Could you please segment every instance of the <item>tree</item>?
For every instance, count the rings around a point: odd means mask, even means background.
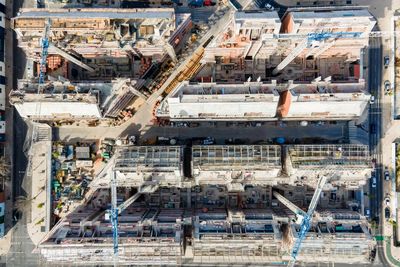
[[[4,185],[5,181],[9,181],[11,179],[10,172],[10,166],[5,157],[0,157],[0,184],[3,185]]]
[[[31,202],[31,199],[28,199],[24,196],[17,196],[14,203],[14,207],[17,211],[21,212],[25,212],[26,209]]]

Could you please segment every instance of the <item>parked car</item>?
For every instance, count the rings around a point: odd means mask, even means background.
[[[272,11],[274,10],[274,7],[270,4],[267,3],[265,6],[266,9]]]
[[[390,199],[391,198],[387,197],[384,199],[385,205],[389,207],[390,205]]]
[[[366,217],[370,217],[370,210],[369,209],[365,209],[365,215]]]
[[[375,102],[375,97],[372,95],[370,98],[369,102],[372,106]]]
[[[389,91],[390,91],[391,87],[390,81],[388,80],[387,79],[384,83],[384,87],[386,92]]]
[[[385,56],[384,59],[384,64],[385,68],[387,68],[390,62],[390,60],[389,56]]]
[[[300,120],[299,125],[304,127],[308,125],[308,122],[306,121],[301,121]]]
[[[385,209],[385,218],[388,219],[390,218],[390,209],[391,208],[387,207]]]
[[[372,184],[371,183],[372,187],[372,188],[376,188],[377,182],[376,177],[374,176],[370,178],[372,179],[371,180]]]
[[[388,170],[385,170],[384,173],[385,180],[388,180],[386,181],[390,180],[390,175]]]
[[[208,137],[206,138],[202,141],[203,146],[204,145],[213,145],[215,143],[215,139],[211,137]]]

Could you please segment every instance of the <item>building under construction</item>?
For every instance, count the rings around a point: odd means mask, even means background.
[[[43,86],[29,79],[24,79],[18,80],[18,89],[11,91],[10,96],[10,102],[16,109],[23,118],[39,121],[49,122],[76,121],[97,121],[105,116],[112,116],[119,113],[129,103],[138,100],[144,100],[148,97],[140,92],[137,88],[140,81],[122,78],[116,79],[109,82],[95,81],[97,82],[72,82],[68,80],[60,78],[59,80],[53,80],[48,82]],[[126,100],[123,104],[120,100]]]
[[[310,229],[303,241],[297,260],[306,263],[315,262],[316,257],[321,262],[368,264],[373,260],[376,243],[372,236],[364,210],[363,192],[373,168],[368,146],[351,144],[317,145],[175,145],[168,146],[115,145],[114,154],[97,176],[90,183],[90,194],[86,194],[84,204],[59,220],[35,249],[44,260],[57,264],[96,265],[155,265],[282,264],[292,259],[293,244],[302,239],[300,216],[313,203],[318,203],[318,209],[309,217]],[[236,12],[221,34],[209,39],[210,43],[199,48],[194,60],[172,79],[165,91],[170,94],[157,110],[158,117],[179,121],[238,120],[355,120],[363,114],[370,98],[366,91],[362,71],[361,49],[368,44],[368,35],[375,24],[373,17],[364,8],[316,9],[289,9],[281,20],[276,12]],[[11,22],[19,37],[19,44],[33,60],[38,61],[41,55],[40,39],[46,26],[51,27],[48,66],[61,66],[71,61],[74,65],[61,68],[71,81],[80,79],[97,80],[108,79],[117,73],[137,79],[144,76],[154,62],[161,62],[167,56],[173,58],[190,26],[190,15],[175,15],[173,9],[137,9],[133,10],[89,9],[24,10]],[[11,95],[18,110],[28,118],[40,119],[59,114],[46,107],[47,102],[71,102],[96,107],[96,118],[118,113],[127,93],[134,94],[135,86],[128,80],[111,83],[122,93],[103,96],[92,82],[84,86],[59,79],[45,85],[35,86],[27,82]],[[182,81],[195,74],[199,84]],[[74,88],[79,94],[68,94],[69,86]],[[60,67],[54,67],[53,77],[57,77]],[[40,103],[30,107],[24,108],[28,103]],[[63,111],[62,116],[74,111]]]
[[[301,145],[285,146],[271,145],[193,146],[191,153],[183,153],[183,146],[120,146],[102,171],[91,183],[94,192],[82,206],[59,221],[36,249],[46,261],[62,263],[111,264],[116,261],[119,265],[151,264],[178,265],[188,263],[200,264],[237,263],[266,263],[289,261],[291,248],[297,237],[298,225],[294,221],[294,214],[273,197],[278,192],[303,209],[310,203],[315,185],[314,176],[327,175],[328,181],[319,200],[319,209],[312,220],[312,227],[304,242],[298,260],[305,262],[313,262],[316,256],[325,256],[325,262],[348,262],[364,264],[369,262],[376,243],[369,232],[368,223],[363,214],[362,204],[351,197],[347,190],[358,190],[368,178],[364,173],[370,170],[370,160],[367,146],[355,145]],[[113,232],[109,214],[110,193],[109,189],[115,182],[118,206],[118,256],[113,253]],[[335,172],[331,169],[339,166],[342,172]]]
[[[47,261],[61,263],[98,264],[112,264],[115,260],[119,265],[148,264],[179,265],[184,263],[207,264],[232,263],[252,264],[261,262],[265,264],[286,261],[290,258],[290,247],[297,237],[298,226],[292,222],[294,215],[279,206],[267,207],[268,199],[262,200],[265,191],[262,187],[250,186],[243,193],[229,194],[220,187],[211,184],[207,188],[171,189],[161,188],[153,194],[145,195],[120,213],[118,218],[119,246],[118,257],[113,254],[113,240],[111,223],[106,214],[108,198],[100,194],[94,199],[59,222],[39,245],[37,250]],[[347,256],[352,263],[366,264],[370,262],[371,254],[375,246],[375,241],[369,233],[368,223],[363,215],[348,209],[335,211],[329,210],[338,214],[328,221],[324,213],[317,212],[312,228],[305,241],[298,259],[303,262],[313,262],[316,255],[325,256],[324,262],[348,262]],[[126,200],[126,191],[120,193],[121,201]]]
[[[61,75],[71,80],[77,80],[94,79],[98,80],[111,79],[117,76],[121,77],[138,78],[143,76],[150,68],[154,64],[161,62],[168,55],[175,61],[175,52],[181,49],[186,34],[190,31],[191,25],[190,14],[175,14],[173,9],[166,8],[150,9],[109,9],[105,8],[87,9],[21,9],[17,17],[12,19],[11,24],[17,34],[18,44],[26,53],[29,59],[39,62],[42,50],[40,41],[47,26],[49,30],[48,38],[50,46],[48,50],[49,56],[47,60],[47,74],[55,76]]]
[[[279,83],[275,80],[268,82],[251,82],[227,84],[223,83],[197,83],[181,82],[160,105],[157,110],[156,116],[161,119],[167,119],[171,121],[226,121],[235,120],[252,121],[295,120],[356,120],[366,112],[371,95],[365,89],[365,83],[363,79],[356,82],[338,83],[317,79],[310,83],[296,82]]]
[[[194,79],[198,84],[183,82],[175,88],[158,108],[157,116],[163,119],[187,121],[202,120],[326,120],[356,120],[365,115],[370,96],[366,89],[363,74],[364,59],[363,50],[369,44],[369,35],[376,22],[368,10],[361,8],[324,8],[313,9],[307,8],[288,9],[281,20],[275,11],[236,11],[230,22],[226,25],[222,33],[215,37],[205,49],[201,68]]]
[[[257,11],[237,11],[222,33],[206,48],[204,57],[202,61],[205,65],[198,75],[198,80],[218,81],[229,83],[259,78],[263,80],[277,79],[281,81],[293,80],[298,81],[311,81],[320,76],[323,80],[328,77],[336,81],[347,81],[356,80],[363,77],[361,72],[363,63],[361,50],[369,44],[369,35],[376,22],[367,9],[353,7],[349,8],[326,8],[306,8],[288,9],[280,21],[276,11],[263,12]]]

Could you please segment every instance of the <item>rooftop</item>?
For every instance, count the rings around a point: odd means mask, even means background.
[[[261,21],[278,20],[279,24],[280,22],[280,20],[277,12],[275,11],[238,11],[234,13],[234,16],[235,20],[244,20]]]
[[[128,146],[126,147],[119,147],[116,152],[117,157],[115,163],[115,170],[123,172],[142,172],[173,171],[180,168],[181,156],[181,148],[178,146]]]
[[[22,118],[26,118],[46,120],[65,119],[77,118],[88,119],[97,119],[101,118],[101,114],[98,106],[96,103],[74,102],[55,101],[53,102],[31,102],[15,103],[14,105],[18,111]]]
[[[290,8],[286,11],[289,13],[296,19],[318,19],[333,18],[337,18],[357,20],[361,17],[365,17],[373,19],[373,17],[370,12],[366,9],[355,9],[347,10],[327,9],[311,10],[306,8],[302,8],[298,9],[294,8]]]
[[[199,168],[202,170],[215,170],[215,171],[223,169],[231,170],[238,166],[241,169],[256,170],[263,169],[267,169],[273,166],[276,167],[281,167],[281,147],[277,145],[255,145],[251,146],[245,145],[227,146],[229,145],[221,146],[209,145],[211,146],[193,146],[192,150],[193,166],[195,168]]]
[[[296,145],[288,146],[288,154],[293,165],[297,168],[312,167],[312,166],[320,168],[323,166],[333,165],[351,167],[358,167],[363,166],[367,167],[371,166],[371,159],[369,150],[369,146],[365,145],[347,144],[343,144],[341,145]]]
[[[20,19],[29,18],[36,19],[47,18],[56,19],[56,20],[65,18],[66,19],[74,18],[85,19],[97,19],[101,18],[112,19],[147,19],[151,18],[162,19],[174,19],[174,10],[166,8],[159,9],[155,8],[137,9],[129,9],[97,8],[81,8],[79,9],[21,9],[19,14],[17,18]]]

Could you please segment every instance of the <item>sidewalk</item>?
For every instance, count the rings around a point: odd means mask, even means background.
[[[48,154],[51,149],[51,141],[41,141],[34,144],[31,150],[33,154],[31,160],[32,160],[31,167],[32,173],[31,194],[26,207],[30,211],[27,211],[28,216],[27,225],[28,233],[33,243],[36,245],[43,239],[46,234],[46,225],[50,219],[48,209],[51,209],[51,203],[47,200],[48,186],[48,180],[51,169],[48,169],[49,161]]]
[[[385,252],[387,256],[388,261],[394,266],[400,266],[400,247],[397,247],[391,246],[392,241],[391,237],[387,237],[386,239]]]
[[[4,237],[0,239],[0,256],[5,256],[9,251],[11,246],[11,242],[13,231],[13,229],[10,229]]]
[[[5,202],[5,216],[4,220],[5,226],[5,236],[0,239],[0,255],[4,255],[7,254],[11,246],[11,242],[13,231],[12,227],[13,215],[13,177],[13,142],[9,140],[13,140],[13,109],[9,106],[8,96],[13,87],[13,53],[9,53],[5,52],[5,63],[6,67],[5,72],[7,78],[6,87],[6,103],[5,107],[6,127],[5,157],[10,165],[10,180],[5,181],[4,189],[6,201]],[[5,31],[6,31],[5,40],[5,51],[13,51],[13,31],[10,27],[10,19],[13,14],[12,8],[6,8]],[[9,0],[6,0],[6,6],[8,7],[13,6],[13,1]]]

